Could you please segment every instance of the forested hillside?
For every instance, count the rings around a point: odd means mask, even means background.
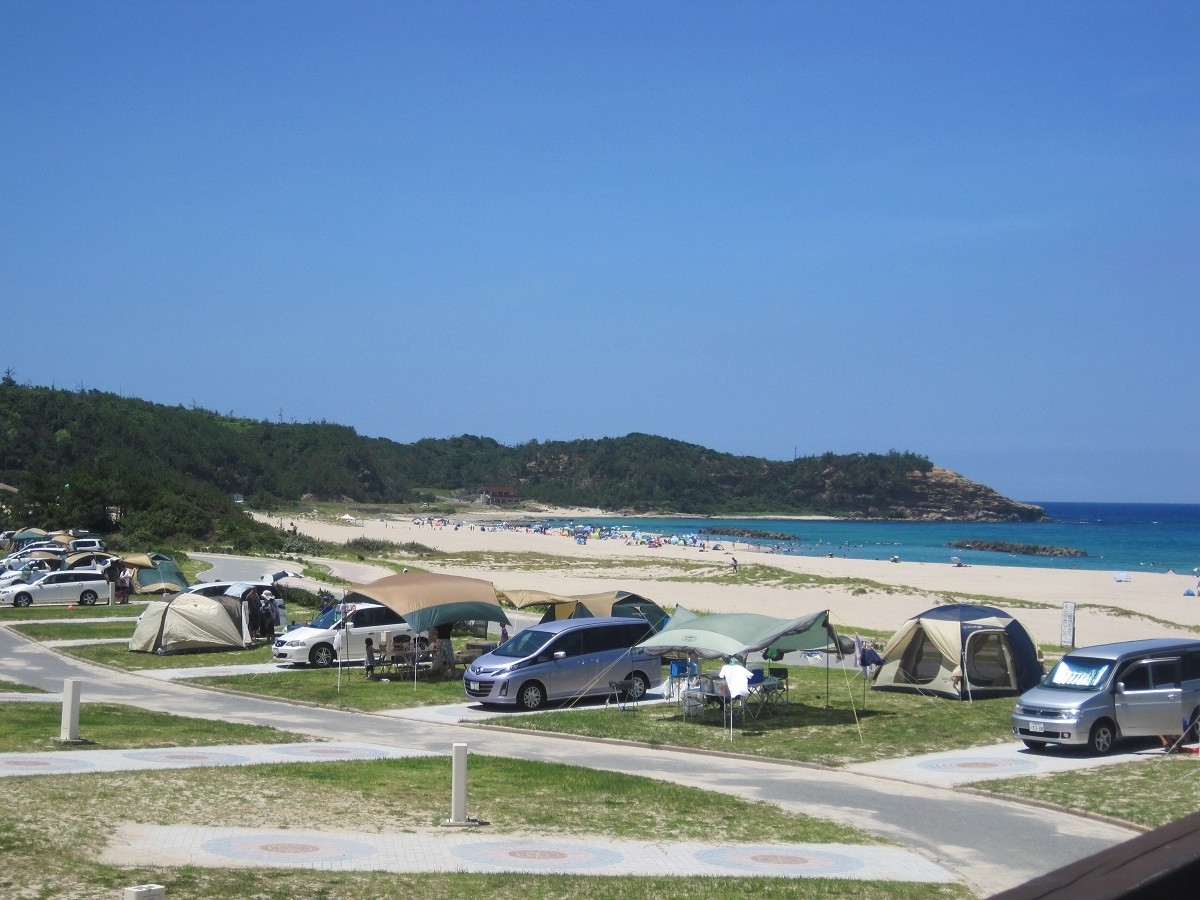
[[[9,503],[19,524],[80,525],[103,530],[110,510],[121,510],[121,529],[203,538],[243,526],[222,521],[239,513],[230,495],[242,494],[250,505],[263,507],[304,498],[393,503],[415,500],[417,488],[475,491],[488,484],[513,485],[523,499],[559,505],[585,505],[633,512],[831,514],[880,517],[1039,518],[1040,509],[1010,502],[986,488],[935,467],[927,458],[911,453],[824,455],[783,462],[725,454],[691,444],[641,433],[615,438],[502,445],[492,439],[467,435],[405,444],[360,436],[352,428],[328,423],[276,423],[236,418],[201,409],[159,405],[102,392],[21,386],[8,374],[0,384],[0,481],[20,490]]]

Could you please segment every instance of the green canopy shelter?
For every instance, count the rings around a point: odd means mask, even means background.
[[[749,653],[762,650],[785,652],[793,650],[823,649],[831,644],[838,646],[837,636],[829,620],[829,611],[825,610],[792,620],[757,614],[729,613],[698,615],[680,606],[663,629],[640,643],[637,648],[660,654],[683,654],[711,659],[736,656],[744,660]]]

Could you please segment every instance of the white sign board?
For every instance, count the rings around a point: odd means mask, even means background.
[[[1060,645],[1070,648],[1074,648],[1075,644],[1075,615],[1076,605],[1074,601],[1067,601],[1063,604],[1060,628]]]

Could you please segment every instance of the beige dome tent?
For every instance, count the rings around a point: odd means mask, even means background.
[[[240,599],[230,597],[209,597],[194,593],[181,593],[165,599],[150,602],[140,618],[127,649],[137,652],[172,653],[200,650],[223,649],[241,649],[252,644]]]
[[[910,619],[895,633],[883,650],[883,662],[876,674],[873,689],[935,694],[956,699],[966,699],[1016,695],[1036,685],[1045,675],[1034,644],[1026,629],[1007,612],[993,607],[967,604],[953,604],[933,608]]]

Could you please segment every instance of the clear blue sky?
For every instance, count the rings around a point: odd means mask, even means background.
[[[101,390],[255,418],[337,422],[399,441],[473,433],[510,443],[649,432],[741,454],[788,460],[795,453],[912,450],[1019,499],[1200,502],[1200,5],[1194,2],[862,3],[53,2],[6,0],[0,6],[0,275],[4,360],[19,382]]]

